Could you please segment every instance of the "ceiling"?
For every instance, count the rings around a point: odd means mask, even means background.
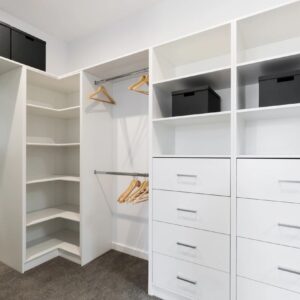
[[[143,11],[162,0],[84,0],[0,0],[0,9],[27,23],[32,25],[42,31],[65,41],[70,41],[92,33],[117,21]]]

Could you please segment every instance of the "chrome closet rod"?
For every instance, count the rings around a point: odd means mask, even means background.
[[[94,82],[95,84],[96,85],[118,79],[124,78],[132,75],[136,75],[141,73],[148,72],[149,70],[149,68],[145,68],[135,71],[120,75],[113,77],[109,77],[111,78],[104,79],[97,81]]]
[[[109,175],[116,175],[125,176],[142,177],[149,177],[149,174],[147,173],[143,173],[127,172],[122,172],[106,171],[100,171],[94,170],[94,174]]]

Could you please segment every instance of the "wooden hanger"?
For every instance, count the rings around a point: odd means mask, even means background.
[[[101,102],[109,103],[112,104],[116,104],[116,103],[112,97],[110,96],[105,87],[101,85],[96,91],[89,96],[89,99],[95,100]],[[99,94],[101,93],[108,99],[106,100],[94,97]]]
[[[122,203],[127,202],[128,198],[135,188],[139,187],[141,186],[141,182],[139,180],[135,179],[133,179],[127,189],[119,196],[118,201],[120,203]]]
[[[147,95],[149,94],[149,92],[144,90],[140,90],[139,88],[145,84],[149,85],[149,75],[143,75],[139,80],[139,81],[135,83],[128,87],[128,89],[133,91]]]
[[[137,198],[146,193],[148,193],[149,188],[149,184],[148,180],[145,180],[141,185],[137,191],[131,195],[130,196],[127,200],[127,202],[134,202]]]

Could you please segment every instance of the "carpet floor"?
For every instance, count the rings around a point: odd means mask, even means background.
[[[83,267],[61,258],[54,259],[38,267],[23,274],[21,274],[0,263],[0,300],[93,300],[136,300],[157,299],[147,295],[148,266],[146,261],[118,252],[112,250],[89,264]]]

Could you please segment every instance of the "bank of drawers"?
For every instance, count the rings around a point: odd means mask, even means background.
[[[238,300],[248,300],[247,292],[251,286],[254,290],[255,299],[275,300],[280,299],[300,299],[300,273],[300,160],[286,159],[242,159],[238,161],[237,178],[237,194],[238,198],[237,213],[237,232],[238,236],[237,251]]]
[[[154,160],[153,166],[153,280],[154,286],[182,297],[190,299],[199,299],[224,300],[229,299],[230,277],[229,273],[230,265],[230,159],[159,158]]]

